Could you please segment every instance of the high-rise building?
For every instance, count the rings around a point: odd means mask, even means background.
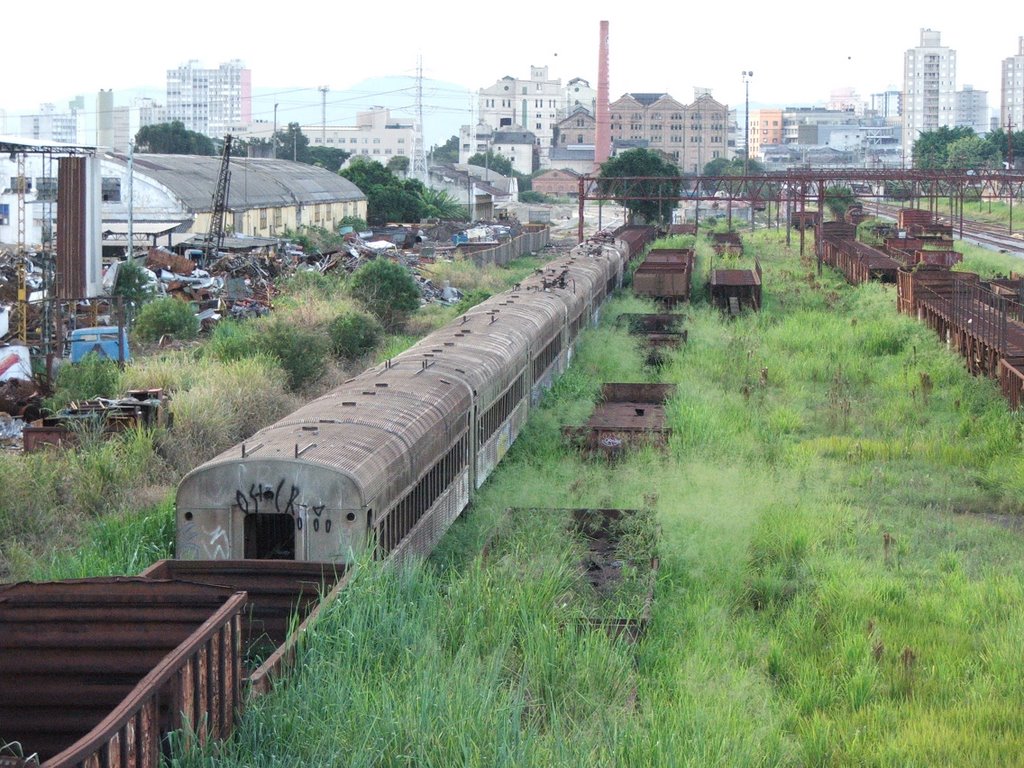
[[[215,137],[221,136],[231,127],[251,123],[251,71],[243,66],[240,60],[235,59],[221,65],[216,69],[204,69],[199,67],[198,61],[192,60],[176,69],[167,71],[167,121],[181,121],[187,129]]]
[[[920,45],[905,52],[903,96],[902,100],[903,116],[902,144],[905,156],[909,161],[913,145],[920,133],[932,131],[944,126],[953,126],[956,122],[956,52],[940,44],[940,32],[922,28],[920,35]]]
[[[971,85],[965,84],[962,90],[956,92],[956,125],[972,128],[977,135],[982,136],[988,133],[990,127],[989,110],[987,102],[987,91],[973,89]]]
[[[1003,60],[1002,69],[1000,118],[1000,126],[1004,131],[1008,131],[1008,125],[1013,125],[1011,130],[1018,131],[1024,129],[1024,37],[1018,37],[1018,53]]]

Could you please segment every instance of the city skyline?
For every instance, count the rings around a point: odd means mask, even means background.
[[[724,18],[720,9],[700,7],[665,13],[668,23],[621,13],[621,5],[597,0],[582,12],[552,7],[539,14],[514,12],[497,27],[484,19],[473,19],[469,4],[446,5],[444,17],[417,9],[384,28],[369,9],[347,9],[340,14],[297,15],[271,23],[243,17],[228,9],[182,0],[171,17],[159,20],[161,44],[142,53],[141,34],[146,31],[127,3],[113,1],[102,16],[87,17],[79,24],[46,28],[51,49],[66,49],[94,39],[97,46],[119,36],[135,36],[139,62],[131,58],[133,45],[120,46],[116,55],[86,56],[67,69],[50,64],[31,66],[23,79],[10,78],[0,95],[0,107],[10,118],[34,113],[43,102],[60,105],[74,96],[110,88],[163,90],[167,71],[195,58],[205,68],[238,58],[253,72],[253,89],[282,89],[283,95],[327,84],[329,109],[345,109],[331,103],[330,93],[344,91],[372,76],[414,76],[421,56],[424,77],[460,85],[473,93],[502,76],[524,77],[531,66],[548,66],[553,78],[583,77],[596,84],[598,21],[610,20],[611,98],[629,91],[666,92],[687,101],[696,87],[709,87],[716,99],[735,108],[745,98],[741,71],[751,71],[750,102],[782,106],[825,103],[833,89],[853,87],[863,102],[873,93],[900,88],[904,51],[917,45],[922,27],[941,31],[943,43],[958,52],[957,89],[970,85],[989,94],[989,107],[998,110],[1001,61],[1017,52],[1018,29],[993,34],[990,22],[946,9],[911,10],[868,0],[847,18],[825,13],[815,3],[795,2],[782,14],[760,14],[753,4],[734,4],[734,19]],[[30,35],[17,35],[12,41],[16,60],[34,61],[40,48]],[[272,119],[272,115],[254,114],[255,119]],[[330,15],[332,24],[315,21]],[[462,107],[468,121],[471,105]]]

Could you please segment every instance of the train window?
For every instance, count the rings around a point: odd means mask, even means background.
[[[295,560],[295,531],[302,518],[294,518],[289,514],[272,514],[254,513],[244,517],[244,558],[249,559],[270,559]]]
[[[385,516],[378,554],[384,556],[400,544],[444,492],[465,465],[468,434],[464,433],[457,443],[448,450],[392,510]]]
[[[533,361],[533,384],[537,383],[551,364],[555,361],[561,350],[561,335],[556,335],[552,340]]]

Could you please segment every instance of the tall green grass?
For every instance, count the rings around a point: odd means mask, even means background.
[[[1024,564],[1020,548],[1021,429],[991,381],[974,379],[929,330],[896,313],[892,287],[849,285],[784,244],[780,232],[745,237],[765,269],[765,312],[727,320],[700,300],[683,309],[690,340],[657,374],[644,366],[637,342],[615,324],[616,315],[647,308],[633,298],[616,299],[606,309],[603,327],[585,335],[572,368],[534,410],[522,436],[425,567],[395,572],[366,567],[316,632],[299,676],[251,708],[243,727],[220,754],[181,756],[182,765],[333,764],[389,766],[426,765],[647,766],[1016,765],[1024,752],[1019,651]],[[477,558],[482,543],[507,526],[506,507],[577,507],[653,508],[664,533],[653,623],[641,646],[626,649],[599,634],[568,632],[565,611],[580,570],[564,539],[542,526],[522,526],[499,557]],[[567,448],[558,429],[585,420],[602,382],[660,379],[679,387],[667,410],[674,434],[667,451],[640,450],[614,463],[587,459]]]

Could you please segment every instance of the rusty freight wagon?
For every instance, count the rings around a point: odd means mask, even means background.
[[[654,299],[669,308],[676,304],[689,301],[692,275],[695,258],[693,249],[656,249],[650,251],[633,274],[633,291],[637,296]]]
[[[46,583],[19,583],[0,587],[0,743],[18,742],[23,756],[36,755],[45,768],[96,766],[157,768],[167,747],[168,734],[178,731],[205,739],[227,737],[241,706],[240,653],[239,632],[247,595],[229,588],[201,584],[136,578],[105,578]]]
[[[762,272],[759,260],[755,259],[755,269],[713,269],[710,277],[709,288],[710,299],[719,309],[732,315],[738,314],[745,308],[760,311],[762,296]]]

